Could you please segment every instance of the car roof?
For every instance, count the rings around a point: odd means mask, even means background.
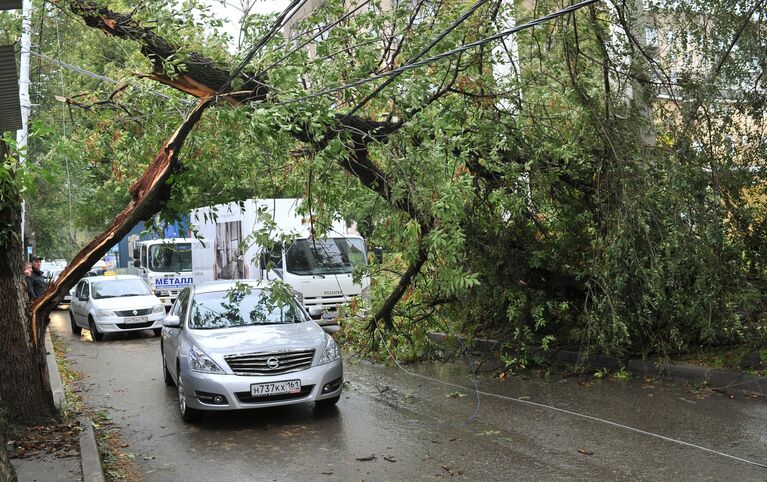
[[[101,275],[99,276],[95,276],[87,277],[87,280],[91,281],[114,280],[124,280],[135,279],[140,280],[141,278],[135,275]]]
[[[194,284],[195,294],[208,293],[228,290],[234,288],[237,283],[245,284],[253,288],[257,288],[261,289],[268,288],[272,284],[269,282],[254,280],[216,280],[218,281],[213,281],[198,283]]]

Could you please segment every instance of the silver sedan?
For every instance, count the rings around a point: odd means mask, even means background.
[[[165,384],[177,386],[178,404],[181,416],[186,421],[194,421],[205,411],[243,409],[311,402],[321,405],[333,405],[340,399],[343,382],[343,367],[340,351],[332,337],[326,334],[305,312],[287,286],[278,282],[268,283],[249,281],[219,281],[190,286],[182,291],[163,323],[161,349]]]

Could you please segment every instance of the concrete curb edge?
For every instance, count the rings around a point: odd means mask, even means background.
[[[540,348],[536,348],[531,351],[540,355],[549,361],[568,364],[579,364],[594,369],[606,368],[613,369],[623,367],[635,376],[650,376],[664,378],[688,383],[705,384],[715,390],[767,397],[767,376],[755,376],[747,373],[692,365],[663,363],[638,359],[630,359],[622,360],[614,357],[600,356],[585,358],[578,351],[559,350],[545,351]],[[479,351],[491,351],[499,348],[500,342],[496,340],[484,339],[473,339],[471,347]],[[444,333],[430,333],[426,336],[435,343],[446,343],[452,336]]]
[[[46,329],[45,334],[46,364],[49,376],[50,384],[56,408],[60,410],[65,400],[65,395],[63,385],[56,361],[50,331]]]
[[[80,435],[80,449],[82,473],[84,482],[104,482],[105,480],[98,448],[92,423],[89,417],[83,416],[81,419],[83,430]]]
[[[84,482],[104,482],[105,478],[92,424],[89,417],[83,416],[80,421],[83,428],[79,438],[81,466]],[[65,399],[63,384],[61,378],[56,361],[55,355],[49,330],[46,330],[46,335],[45,344],[47,353],[46,358],[46,362],[52,391],[56,407],[60,409]]]

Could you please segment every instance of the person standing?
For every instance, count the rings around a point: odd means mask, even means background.
[[[32,270],[30,281],[31,289],[30,298],[33,299],[42,295],[46,288],[46,281],[40,268],[41,264],[42,258],[38,257],[34,257],[31,264]]]
[[[24,276],[27,293],[28,293],[29,299],[33,299],[35,297],[33,288],[32,287],[32,267],[31,263],[25,263],[25,267],[23,272]]]

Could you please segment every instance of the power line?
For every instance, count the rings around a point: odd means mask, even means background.
[[[227,81],[219,88],[218,93],[220,94],[230,87],[231,83],[244,69],[251,61],[256,54],[271,40],[275,33],[280,30],[289,19],[305,4],[307,0],[292,0],[290,4],[286,7],[276,19],[267,33],[263,35],[261,39],[252,47],[245,57],[235,69],[231,72]]]
[[[419,52],[406,61],[405,65],[411,64],[419,59],[429,51],[446,36],[471,16],[474,12],[489,0],[478,0],[475,4],[443,31]],[[355,113],[395,80],[402,72],[392,75],[372,92],[366,96],[363,100],[355,105],[346,115],[350,116]]]
[[[342,91],[350,88],[359,86],[379,79],[401,74],[403,72],[427,65],[436,61],[494,41],[514,33],[534,27],[548,21],[573,12],[590,5],[598,2],[602,0],[585,0],[587,1],[572,5],[550,14],[530,22],[507,29],[492,35],[436,55],[423,60],[404,65],[398,68],[379,74],[336,87],[325,89],[312,94],[292,99],[289,99],[278,102],[274,105],[281,105],[299,102]]]
[[[107,77],[87,70],[54,58],[53,58],[41,53],[32,51],[32,55],[36,56],[41,59],[77,73],[99,80],[115,84],[121,84],[118,80]]]
[[[41,59],[76,73],[102,81],[118,85],[122,83],[115,79],[89,71],[85,69],[32,50],[31,54]],[[165,100],[170,100],[173,99],[169,96],[160,92],[149,90],[148,93]],[[190,101],[183,99],[177,99],[182,102],[191,105]]]
[[[356,7],[333,22],[324,26],[310,38],[294,48],[282,57],[265,68],[262,72],[267,72],[282,62],[295,52],[301,49],[317,38],[343,21],[371,2],[371,0],[365,0]],[[313,31],[314,30],[309,30],[298,35],[302,36]]]

